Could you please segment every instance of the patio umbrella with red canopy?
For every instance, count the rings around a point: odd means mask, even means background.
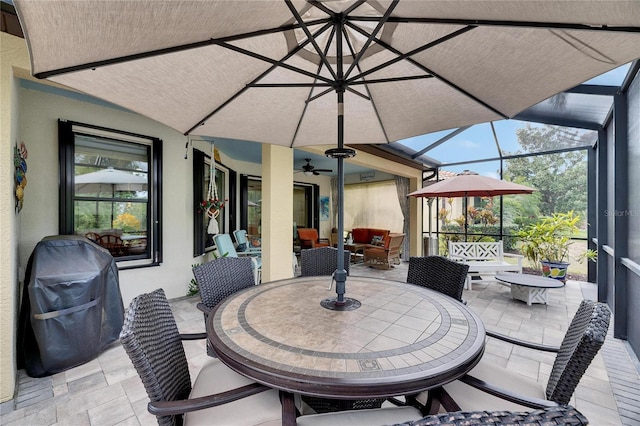
[[[469,171],[465,171],[452,178],[441,180],[414,192],[410,193],[409,196],[429,198],[441,197],[446,198],[464,197],[466,202],[467,197],[491,197],[503,195],[518,194],[531,194],[536,189],[522,185],[477,174]],[[467,234],[467,215],[465,210],[465,241]]]
[[[124,107],[172,127],[183,133],[262,142],[293,147],[338,144],[326,154],[338,160],[338,234],[343,234],[344,159],[356,153],[344,145],[389,143],[421,134],[514,116],[519,112],[562,91],[640,57],[640,2],[583,1],[563,2],[535,1],[415,1],[313,0],[211,1],[168,0],[78,1],[14,0],[31,58],[32,73]],[[336,304],[344,305],[346,273],[342,255],[337,255]],[[344,249],[342,239],[338,239],[338,254]]]

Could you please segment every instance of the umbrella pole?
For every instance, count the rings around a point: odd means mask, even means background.
[[[343,77],[342,32],[342,28],[343,24],[342,19],[335,19],[336,33],[336,55],[337,61],[336,65],[337,83],[339,83],[336,88],[337,98],[337,126],[338,148],[328,150],[324,153],[328,157],[337,159],[338,177],[337,175],[338,203],[338,221],[337,266],[334,275],[336,283],[336,298],[323,300],[321,304],[324,308],[335,310],[351,310],[359,308],[361,304],[358,300],[344,297],[346,290],[346,280],[347,274],[344,263],[344,241],[342,237],[344,232],[344,158],[349,158],[355,156],[355,151],[348,148],[344,148],[344,93],[346,86]]]

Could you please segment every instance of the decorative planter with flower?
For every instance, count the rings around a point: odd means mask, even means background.
[[[216,218],[224,207],[224,201],[217,198],[211,198],[201,201],[200,206],[198,211],[206,213],[210,218]]]
[[[544,217],[537,222],[530,225],[516,234],[521,240],[522,244],[520,248],[523,255],[534,264],[542,263],[542,275],[566,282],[567,267],[571,264],[567,262],[569,249],[573,243],[572,235],[579,231],[580,216],[571,211],[565,213],[555,213],[548,217]],[[584,259],[596,261],[597,255],[596,251],[589,249],[582,253],[577,259],[581,263]]]

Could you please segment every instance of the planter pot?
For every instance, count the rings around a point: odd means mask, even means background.
[[[559,280],[559,281],[566,282],[567,269],[570,264],[566,262],[555,262],[543,260],[542,262],[541,260],[543,276]]]

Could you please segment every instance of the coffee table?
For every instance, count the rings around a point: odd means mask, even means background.
[[[358,261],[362,261],[363,257],[364,248],[366,247],[366,244],[358,243],[354,243],[350,244],[344,243],[344,249],[351,252],[351,263],[357,263]],[[337,248],[337,243],[332,246]]]
[[[511,285],[511,294],[514,299],[524,301],[530,306],[534,303],[539,303],[548,304],[548,289],[553,288],[560,288],[564,286],[564,282],[554,279],[545,277],[526,274],[512,273],[502,273],[495,276],[497,280]]]

